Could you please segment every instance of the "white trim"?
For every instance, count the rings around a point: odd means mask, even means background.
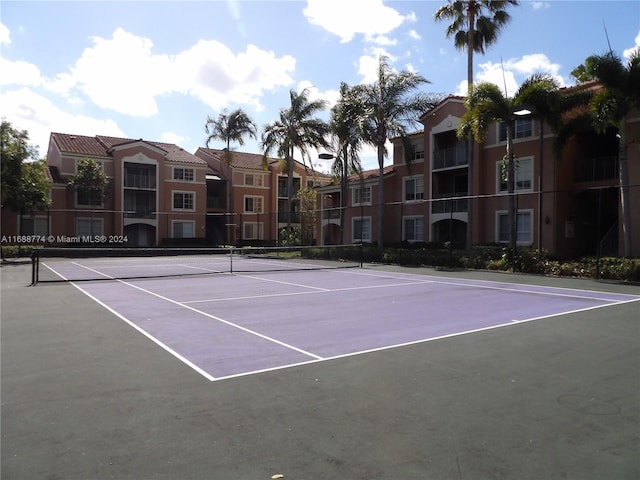
[[[171,238],[192,238],[196,236],[196,231],[195,220],[185,220],[178,219],[174,220],[171,220]],[[188,237],[184,236],[179,237],[175,236],[175,225],[179,223],[182,224],[188,224],[192,225],[192,233],[193,233],[192,237]]]
[[[194,183],[196,179],[196,171],[194,167],[176,166],[172,166],[172,170],[171,179],[172,181],[179,182]],[[190,179],[185,179],[184,176],[187,171],[190,171],[192,178]],[[176,171],[182,170],[182,178],[176,178]]]
[[[81,237],[93,235],[94,237],[99,234],[99,236],[104,234],[104,219],[101,217],[76,217],[74,227],[76,236]],[[88,221],[90,222],[90,232],[86,233],[80,233],[79,224],[80,221]],[[95,230],[94,229],[92,224],[96,221],[99,225],[99,231],[91,231],[91,230]]]
[[[196,211],[196,191],[171,190],[171,210],[173,211],[192,212]],[[184,194],[192,196],[193,204],[193,208],[175,208],[175,201],[174,194]]]
[[[529,246],[533,244],[534,240],[534,209],[518,209],[516,216],[516,225],[517,223],[517,216],[522,215],[529,214],[529,227],[530,237],[528,241],[524,241],[516,239],[516,244],[522,246]],[[496,210],[495,215],[495,242],[505,244],[509,242],[509,240],[500,240],[500,216],[508,216],[508,210]],[[508,237],[508,231],[507,234]],[[516,234],[517,237],[517,231]]]
[[[424,174],[418,174],[416,175],[412,175],[403,177],[402,186],[402,203],[412,203],[423,202],[424,198],[425,191],[424,184]],[[412,180],[416,182],[420,179],[422,179],[422,194],[421,198],[415,198],[409,201],[406,197],[407,193],[406,188],[406,182]]]
[[[423,242],[425,241],[425,222],[424,215],[410,215],[402,217],[402,228],[401,237],[402,241],[406,241],[410,243]],[[422,220],[422,239],[407,239],[406,230],[406,220]]]
[[[514,158],[515,168],[514,191],[518,193],[529,193],[534,191],[535,171],[535,161],[534,156],[528,156],[524,157]],[[530,163],[531,167],[531,175],[529,179],[530,187],[525,189],[519,189],[517,185],[518,177],[518,163],[522,164],[525,162]],[[501,190],[502,166],[502,161],[496,161],[496,193],[501,194],[506,194],[508,189]]]
[[[363,185],[364,188],[361,189],[361,185],[360,184],[351,186],[351,200],[352,206],[372,206],[372,200],[373,192],[372,185]],[[356,190],[369,191],[369,200],[364,202],[356,202]]]
[[[372,216],[355,216],[351,218],[351,231],[352,243],[360,242],[372,242],[373,231],[372,222]],[[368,238],[364,238],[361,231],[362,239],[355,237],[355,221],[362,221],[363,223],[368,221],[369,227],[369,234]]]
[[[248,214],[260,214],[264,213],[264,197],[259,195],[244,195],[243,198],[243,213]],[[254,200],[254,208],[255,206],[255,199],[259,199],[260,201],[260,208],[257,210],[247,210],[246,207],[246,201],[250,198]]]

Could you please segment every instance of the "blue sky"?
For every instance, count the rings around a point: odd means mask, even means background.
[[[434,13],[445,1],[348,0],[211,0],[207,1],[45,1],[1,1],[0,10],[0,115],[18,128],[28,130],[32,141],[45,156],[50,132],[110,135],[176,143],[192,153],[206,142],[204,127],[207,116],[216,116],[224,109],[243,108],[260,127],[276,119],[281,108],[288,106],[290,89],[309,88],[313,98],[323,98],[334,104],[341,80],[351,84],[371,82],[379,54],[388,55],[395,70],[412,69],[429,80],[423,91],[444,94],[463,93],[466,88],[466,52],[456,50],[445,36],[446,24],[433,22]],[[612,49],[622,57],[640,45],[640,3],[636,0],[614,1],[522,1],[519,7],[510,9],[512,20],[498,40],[484,55],[476,55],[474,63],[475,79],[491,81],[512,91],[532,72],[553,73],[564,86],[575,84],[569,73],[590,54],[607,52],[606,27]],[[366,149],[362,156],[364,168],[376,167],[374,149]],[[259,142],[251,140],[241,150],[260,154]],[[313,163],[322,170],[329,168],[314,158]]]

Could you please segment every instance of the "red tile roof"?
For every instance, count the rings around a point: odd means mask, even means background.
[[[94,137],[70,134],[58,133],[51,133],[51,138],[57,145],[61,152],[81,155],[107,157],[111,156],[109,150],[117,146],[140,141],[165,151],[165,160],[171,162],[187,163],[205,165],[205,161],[186,151],[178,145],[160,142],[105,136],[98,135]]]

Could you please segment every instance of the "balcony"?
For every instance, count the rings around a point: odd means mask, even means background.
[[[124,219],[139,219],[156,220],[156,212],[149,210],[129,210],[124,212]]]
[[[468,165],[467,144],[458,141],[453,147],[445,148],[438,148],[434,150],[433,170],[443,169],[464,166]]]
[[[125,171],[124,182],[124,188],[136,188],[141,189],[156,190],[156,179],[155,175],[142,174],[130,173]]]
[[[437,194],[433,196],[433,201],[431,205],[431,210],[432,214],[457,213],[463,213],[468,211],[468,198],[454,198],[457,197],[466,197],[468,193],[464,192],[465,193],[453,193]],[[439,201],[435,200],[443,199]]]
[[[341,209],[339,208],[330,208],[332,209],[327,209],[323,210],[323,219],[327,220],[336,219],[340,220],[340,213]]]
[[[584,159],[576,161],[575,172],[575,182],[593,182],[611,180],[615,180],[618,175],[618,160],[616,155],[604,156]]]
[[[288,223],[290,218],[291,223],[300,223],[300,219],[301,217],[299,212],[292,212],[288,214],[286,213],[288,212],[284,212],[280,211],[282,212],[278,212],[278,222],[281,223]]]

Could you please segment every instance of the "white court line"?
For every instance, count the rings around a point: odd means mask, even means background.
[[[297,352],[310,357],[316,360],[322,360],[323,357],[317,355],[263,334],[189,306],[130,283],[122,280],[117,279],[83,265],[79,264],[77,265],[87,269],[123,284],[189,310],[255,336]],[[91,294],[73,282],[69,282],[76,288],[100,304],[140,332],[180,360],[197,371],[210,380],[215,380],[216,378],[207,373],[188,360],[177,352],[143,329],[99,300]],[[46,267],[50,269],[64,280],[68,280],[52,268],[45,264]]]
[[[632,300],[622,301],[612,304],[607,304],[583,308],[570,311],[551,314],[522,320],[515,320],[506,323],[443,335],[375,348],[342,354],[311,361],[286,365],[259,370],[249,371],[236,374],[219,377],[214,380],[217,381],[225,380],[268,372],[287,369],[310,364],[323,362],[389,350],[450,338],[497,329],[559,316],[577,313],[629,303],[640,302],[640,298]]]
[[[210,381],[216,380],[216,378],[186,358],[158,339],[118,312],[82,288],[74,282],[70,282],[74,287],[129,325],[166,351],[185,364]],[[64,276],[45,263],[44,265],[57,275],[61,277],[63,280],[68,281]]]
[[[631,298],[631,302],[635,299],[640,299],[640,296],[628,294],[623,294],[612,292],[605,292],[585,289],[536,285],[531,285],[516,283],[511,284],[516,286],[556,290],[570,292],[581,292],[586,295],[579,295],[568,293],[563,293],[537,290],[524,288],[524,289],[499,286],[496,285],[508,283],[489,280],[468,280],[468,282],[475,282],[484,283],[488,285],[477,285],[474,283],[468,283],[464,279],[452,278],[453,281],[444,280],[440,277],[428,275],[408,274],[402,274],[398,275],[379,273],[370,273],[350,271],[339,273],[369,276],[384,278],[393,278],[406,279],[406,275],[410,278],[428,278],[431,283],[436,283],[466,287],[504,291],[519,293],[526,293],[542,295],[595,300],[609,302],[614,302],[618,301],[610,298],[602,298],[593,296],[593,294],[610,294],[615,296]]]

